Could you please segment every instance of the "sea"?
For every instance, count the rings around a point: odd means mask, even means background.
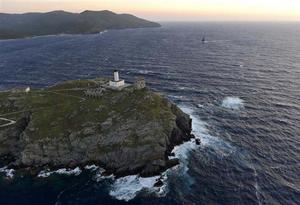
[[[38,37],[25,39],[0,41],[0,90],[22,87],[42,88],[63,81],[75,79],[88,79],[103,76],[112,77],[112,70],[119,69],[121,78],[132,83],[139,76],[145,77],[148,87],[165,95],[185,112],[191,115],[193,122],[193,134],[202,141],[200,146],[191,141],[175,148],[174,152],[180,160],[180,165],[163,173],[163,187],[157,188],[153,186],[158,177],[144,178],[137,176],[129,176],[117,179],[113,176],[107,177],[102,176],[102,169],[94,166],[74,169],[46,170],[35,177],[24,176],[16,171],[6,168],[4,163],[0,167],[0,205],[114,205],[122,204],[135,205],[141,204],[150,205],[253,205],[300,205],[300,199],[300,23],[274,22],[216,22],[178,23],[166,22],[159,28],[115,30],[89,35],[66,35]]]

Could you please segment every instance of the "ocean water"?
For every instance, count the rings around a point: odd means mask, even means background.
[[[34,178],[23,176],[12,170],[0,169],[0,204],[6,205],[23,204],[37,205],[98,204],[186,204],[190,205],[207,204],[282,204],[295,205],[300,203],[300,23],[223,23],[164,23],[161,28],[111,31],[95,35],[70,35],[39,37],[30,39],[0,41],[0,90],[21,86],[44,87],[62,81],[81,78],[93,78],[99,76],[110,76],[115,67],[120,70],[121,77],[132,83],[136,76],[144,76],[149,87],[165,94],[193,118],[193,133],[203,142],[199,147],[192,142],[185,143],[174,151],[181,162],[180,166],[163,173],[164,185],[161,189],[153,188],[153,182],[158,177],[146,178],[131,176],[119,179],[101,177],[101,171],[94,167],[89,167],[84,170],[58,170],[50,173],[46,171]],[[205,34],[207,42],[202,43],[201,39]]]

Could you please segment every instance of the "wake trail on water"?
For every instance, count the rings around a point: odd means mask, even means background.
[[[207,40],[203,43],[219,43],[226,42],[230,42],[230,40]]]
[[[256,169],[255,170],[254,166],[252,166],[253,172],[254,170],[254,174],[255,186],[254,184],[255,188],[255,194],[259,205],[262,205],[261,199],[259,191],[260,191],[260,188],[258,182],[258,175]]]

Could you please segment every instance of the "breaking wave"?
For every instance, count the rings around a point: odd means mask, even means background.
[[[237,97],[226,97],[222,102],[222,107],[229,109],[237,110],[241,108],[243,108],[244,104],[244,101],[241,99]]]
[[[55,171],[45,170],[41,171],[38,175],[38,177],[44,178],[48,177],[53,174],[68,175],[72,175],[77,176],[81,174],[82,170],[78,167],[74,168],[76,169],[69,169],[65,168],[59,169]]]
[[[220,138],[211,135],[207,127],[208,127],[207,123],[203,121],[198,117],[195,114],[195,110],[193,110],[193,108],[185,106],[180,106],[183,112],[189,114],[192,120],[193,133],[197,140],[197,138],[201,140],[201,146],[206,147],[210,147],[217,151],[221,154],[224,155],[228,155],[232,153],[235,149],[234,147],[230,145],[231,144],[227,142]],[[193,140],[191,142],[187,142],[187,143],[192,143],[191,146],[189,147],[193,148],[197,147]]]
[[[137,73],[142,74],[146,74],[155,73],[153,71],[147,70],[138,70]]]
[[[161,176],[157,176],[145,178],[137,176],[138,175],[130,175],[132,176],[128,176],[116,179],[114,183],[113,183],[111,187],[111,191],[109,193],[111,196],[119,200],[129,201],[136,197],[140,192],[145,191],[143,192],[155,193],[159,196],[160,194],[164,193],[163,188],[164,187],[155,187],[155,183],[161,178]]]
[[[101,35],[109,31],[105,30],[100,32],[99,31],[99,35]]]
[[[15,170],[13,169],[8,169],[8,167],[6,166],[1,168],[0,169],[0,173],[2,173],[8,178],[12,179],[14,176],[14,174]]]
[[[179,106],[183,111],[191,116],[193,124],[193,134],[195,135],[195,139],[193,139],[180,145],[175,147],[173,151],[174,156],[169,157],[170,159],[174,158],[178,158],[180,160],[180,164],[164,172],[161,176],[157,176],[146,178],[141,177],[137,175],[133,175],[120,178],[116,179],[111,186],[111,190],[109,193],[111,196],[119,200],[129,201],[135,198],[138,194],[142,192],[155,193],[157,197],[165,196],[168,192],[168,178],[175,176],[183,178],[184,185],[188,188],[194,183],[193,177],[189,175],[188,171],[189,169],[189,157],[192,151],[199,149],[202,147],[208,146],[214,149],[216,153],[222,156],[227,156],[234,152],[235,148],[230,145],[229,143],[222,140],[209,134],[209,132],[206,127],[206,123],[196,117],[192,108],[185,106]],[[160,180],[164,185],[160,187],[155,187],[155,183]],[[196,145],[196,139],[200,139],[201,145]],[[100,179],[105,179],[100,173],[98,177]]]
[[[95,165],[87,165],[84,167],[86,170],[95,171],[100,168],[98,167],[100,166]]]

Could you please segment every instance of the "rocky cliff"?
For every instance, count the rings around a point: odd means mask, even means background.
[[[137,90],[132,85],[120,91],[107,89],[100,98],[90,98],[85,96],[83,92],[87,89],[98,87],[107,83],[103,78],[95,80],[82,80],[63,83],[46,89],[36,90],[26,93],[17,90],[0,93],[0,117],[16,121],[13,125],[5,126],[0,128],[0,154],[2,162],[9,163],[10,167],[21,168],[28,167],[37,169],[48,167],[52,168],[82,166],[93,163],[98,164],[110,172],[120,176],[139,173],[143,176],[151,176],[159,173],[177,164],[178,160],[169,160],[168,157],[175,146],[191,138],[191,118],[161,95],[146,89]]]

